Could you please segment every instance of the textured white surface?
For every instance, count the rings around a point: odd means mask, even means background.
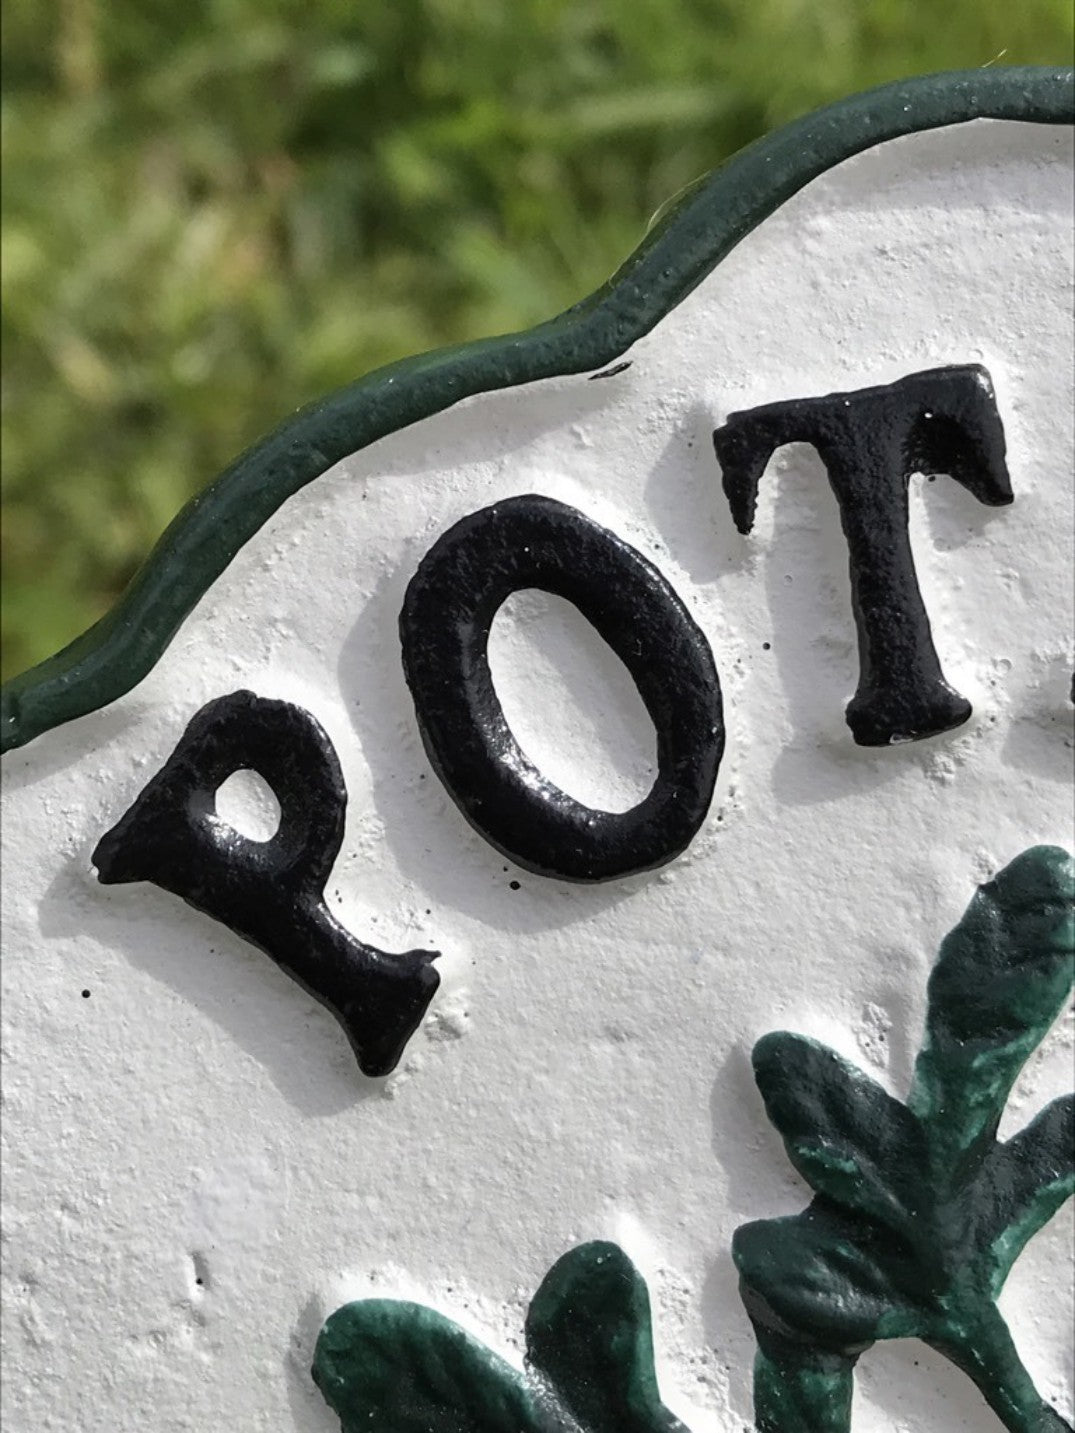
[[[751,1084],[749,1047],[780,1026],[820,1036],[905,1093],[935,947],[981,881],[1031,843],[1071,844],[1071,134],[1038,127],[979,122],[888,144],[832,171],[763,225],[606,380],[563,379],[469,401],[355,455],[286,504],[205,597],[149,679],[114,706],[48,734],[7,759],[4,822],[5,1431],[247,1430],[326,1433],[336,1425],[306,1373],[318,1325],[344,1294],[413,1294],[461,1317],[508,1354],[518,1345],[524,1304],[550,1264],[576,1241],[616,1238],[651,1278],[663,1390],[696,1433],[731,1433],[749,1424],[753,1336],[738,1299],[728,1245],[736,1225],[807,1201]],[[423,553],[448,524],[494,499],[534,490],[576,504],[658,563],[709,635],[722,675],[729,740],[710,817],[688,853],[664,871],[591,889],[519,873],[469,829],[427,765],[401,672],[396,624],[404,587]],[[350,784],[347,835],[328,896],[347,927],[385,948],[440,947],[443,987],[395,1077],[364,1082],[336,1023],[257,950],[153,886],[98,887],[88,857],[207,700],[241,687],[303,703],[331,733]],[[923,367],[978,361],[991,371],[1008,437],[1015,506],[988,510],[946,479],[914,484],[912,534],[919,575],[946,674],[976,705],[969,725],[938,739],[877,752],[855,747],[842,717],[858,671],[843,540],[828,483],[811,449],[784,449],[765,476],[754,536],[734,533],[709,436],[731,409],[893,380]],[[526,750],[571,793],[614,809],[632,805],[652,778],[653,733],[624,670],[566,604],[522,593],[498,617],[492,642],[495,680]],[[855,1433],[999,1427],[965,1379],[918,1343],[868,1353],[857,1375]],[[1072,1416],[1070,1209],[1023,1256],[1001,1305],[1041,1390]],[[1030,1062],[1005,1127],[1014,1127],[1072,1081],[1070,1018]]]

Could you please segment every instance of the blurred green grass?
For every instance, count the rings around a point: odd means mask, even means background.
[[[637,244],[655,210],[682,187],[762,132],[824,102],[903,75],[993,63],[1069,63],[1074,39],[1071,0],[659,0],[291,0],[3,0],[2,120],[3,370],[2,390],[3,597],[0,660],[5,677],[43,659],[92,623],[112,603],[177,509],[243,448],[304,402],[380,364],[433,346],[530,325],[557,312],[601,283]]]

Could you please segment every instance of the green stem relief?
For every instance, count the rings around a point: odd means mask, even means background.
[[[854,1358],[786,1347],[778,1352],[768,1340],[767,1352],[759,1346],[754,1365],[755,1416],[757,1433],[846,1433],[850,1426],[853,1385]]]
[[[972,1379],[988,1403],[1011,1433],[1071,1433],[1070,1426],[1040,1395],[1019,1356],[1006,1323],[994,1306],[990,1304],[983,1309],[978,1319],[951,1336],[928,1340],[930,1344],[949,1359]]]

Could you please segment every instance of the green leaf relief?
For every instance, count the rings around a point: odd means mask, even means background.
[[[1069,998],[1075,974],[1073,931],[1075,865],[1065,852],[1041,846],[1024,853],[977,892],[962,920],[943,942],[929,983],[926,1028],[907,1105],[895,1100],[857,1068],[813,1041],[782,1032],[766,1036],[754,1049],[755,1074],[765,1105],[793,1164],[817,1194],[801,1214],[751,1223],[738,1229],[732,1244],[744,1301],[759,1340],[754,1397],[760,1433],[844,1433],[849,1428],[852,1369],[862,1351],[879,1339],[916,1336],[945,1354],[971,1377],[1006,1427],[1019,1433],[1054,1433],[1069,1426],[1039,1397],[994,1303],[1019,1252],[1075,1189],[1073,1099],[1058,1099],[1006,1144],[994,1136],[1017,1074]]]
[[[906,1238],[913,1237],[917,1227],[926,1149],[921,1126],[908,1109],[868,1076],[828,1048],[804,1037],[778,1032],[762,1037],[753,1054],[755,1075],[770,1119],[782,1136],[793,1165],[819,1194],[831,1196],[836,1204],[868,1214]]]
[[[1015,1078],[1064,1005],[1072,987],[1073,908],[1073,859],[1059,848],[1037,847],[1024,853],[977,891],[964,917],[943,942],[929,982],[926,1031],[907,1105],[921,1118],[943,1165],[958,1166],[961,1154],[972,1154],[979,1139],[989,1148]]]
[[[987,1229],[993,1261],[991,1292],[997,1298],[1011,1268],[1026,1243],[1075,1192],[1075,1097],[1069,1095],[1051,1102],[1032,1123],[1006,1143],[998,1146],[986,1169],[992,1184],[991,1218]]]
[[[451,1321],[422,1305],[378,1299],[352,1303],[338,1310],[325,1322],[318,1339],[311,1373],[328,1403],[339,1416],[343,1432],[424,1433],[435,1427],[439,1433],[546,1433],[533,1392],[514,1369]]]
[[[567,1412],[585,1429],[613,1433],[688,1433],[684,1427],[662,1404],[656,1379],[649,1295],[644,1281],[624,1254],[614,1244],[594,1243],[580,1247],[554,1264],[533,1299],[526,1322],[527,1366],[553,1389]]]
[[[598,1241],[575,1248],[553,1265],[532,1301],[526,1323],[526,1371],[520,1373],[448,1319],[419,1304],[369,1299],[344,1306],[325,1321],[317,1344],[311,1373],[346,1433],[689,1433],[661,1402],[654,1367],[649,1298],[643,1278],[617,1246]]]

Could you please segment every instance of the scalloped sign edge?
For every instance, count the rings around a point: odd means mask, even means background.
[[[679,198],[608,282],[560,315],[529,330],[426,353],[386,366],[301,409],[245,452],[180,511],[112,611],[57,654],[9,681],[0,692],[0,753],[18,748],[50,729],[105,706],[131,690],[151,671],[194,606],[244,545],[288,498],[350,454],[468,397],[557,376],[599,371],[613,363],[680,303],[754,228],[813,180],[845,160],[886,141],[981,118],[1059,125],[1075,123],[1075,68],[1030,66],[947,72],[898,81],[825,106],[761,138],[700,180]]]

